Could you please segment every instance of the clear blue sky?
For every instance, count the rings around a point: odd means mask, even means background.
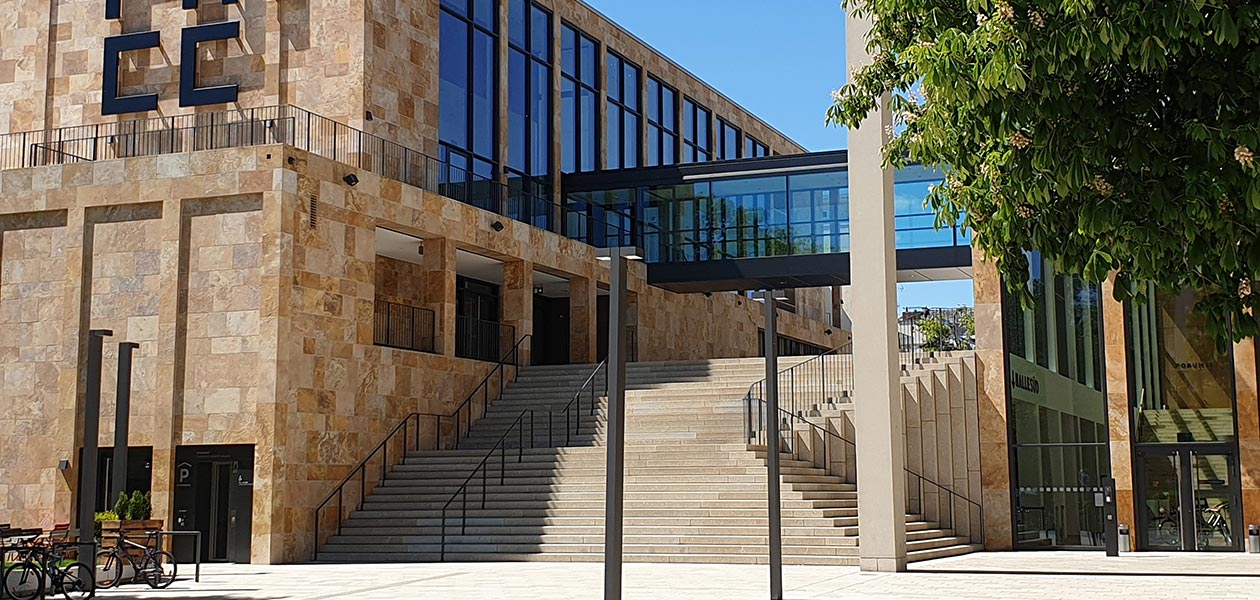
[[[825,127],[824,118],[831,91],[841,86],[845,78],[844,13],[838,0],[585,0],[589,4],[808,149],[818,151],[847,148],[846,131]],[[973,304],[971,281],[899,286],[899,303],[903,306],[956,306]]]

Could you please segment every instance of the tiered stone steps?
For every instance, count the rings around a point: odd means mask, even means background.
[[[515,385],[475,425],[458,450],[411,452],[322,548],[319,560],[336,562],[431,561],[441,560],[443,511],[445,505],[446,561],[600,561],[603,551],[605,403],[601,375],[594,416],[590,416],[589,396],[583,395],[584,421],[564,446],[548,448],[545,415],[567,404],[593,366],[524,368]],[[760,358],[682,363],[633,364],[628,371],[624,555],[631,562],[765,563],[767,527],[764,449],[747,446],[743,439],[745,391],[765,374]],[[851,565],[857,562],[857,498],[855,486],[785,452],[781,457],[785,563]],[[908,514],[907,523],[912,559],[934,558],[973,550],[966,540]],[[489,469],[471,481],[464,496],[446,505],[486,453],[524,410],[535,410],[534,448],[529,448],[529,433],[513,432],[507,455],[492,458]],[[527,447],[518,451],[516,445],[523,438]]]

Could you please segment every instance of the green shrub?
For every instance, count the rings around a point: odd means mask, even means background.
[[[140,492],[136,491],[132,496],[129,503],[129,508],[127,516],[128,520],[146,520],[150,518],[152,511],[150,494],[147,492]]]
[[[923,349],[931,351],[940,351],[952,349],[952,329],[942,320],[932,315],[919,320],[918,328],[923,337]]]
[[[120,492],[119,497],[115,503],[112,511],[117,517],[124,518],[129,513],[130,501],[126,492]]]

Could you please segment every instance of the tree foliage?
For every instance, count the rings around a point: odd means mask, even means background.
[[[828,123],[854,127],[874,108],[877,99],[889,93],[898,128],[885,150],[887,162],[897,166],[917,162],[947,170],[946,183],[934,189],[927,200],[943,225],[963,214],[981,249],[995,261],[1011,289],[1026,297],[1029,266],[1024,250],[1040,250],[1064,271],[1098,283],[1114,272],[1117,299],[1130,299],[1147,280],[1172,291],[1191,287],[1203,293],[1198,308],[1219,344],[1257,334],[1253,285],[1260,270],[1260,92],[1260,3],[1242,0],[846,0],[846,8],[871,18],[875,25],[868,41],[875,61],[851,71],[848,85],[836,92]]]

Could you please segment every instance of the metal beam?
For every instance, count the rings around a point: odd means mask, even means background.
[[[114,437],[112,475],[107,504],[116,501],[122,493],[126,492],[126,485],[128,468],[129,428],[133,353],[140,345],[133,342],[123,342],[118,344],[118,368],[116,394],[115,433]]]
[[[88,335],[85,392],[83,415],[84,420],[81,457],[79,467],[78,508],[79,551],[80,561],[94,560],[95,507],[99,450],[98,445],[101,393],[101,380],[103,357],[103,339],[114,334],[109,330],[91,330]]]

